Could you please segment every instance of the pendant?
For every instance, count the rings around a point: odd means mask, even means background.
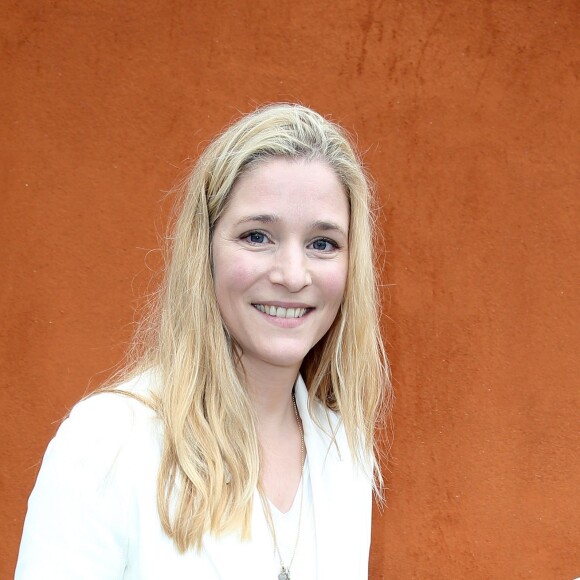
[[[290,580],[289,570],[284,566],[282,566],[282,569],[278,576],[278,580]]]

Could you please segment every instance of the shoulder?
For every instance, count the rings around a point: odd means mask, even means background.
[[[77,424],[80,429],[84,425],[89,429],[93,427],[107,427],[106,431],[121,433],[131,428],[137,422],[155,418],[152,402],[156,387],[155,377],[151,371],[139,375],[110,389],[97,391],[84,398],[73,407],[63,425],[69,422]]]
[[[67,424],[85,432],[100,432],[104,435],[112,436],[128,434],[141,423],[155,420],[156,416],[152,403],[155,384],[153,374],[148,372],[137,376],[108,390],[96,391],[80,401],[72,408],[68,416],[62,424],[61,429]]]
[[[113,390],[97,392],[88,396],[73,407],[68,416],[62,423],[47,449],[43,464],[56,464],[63,470],[96,475],[110,472],[112,468],[121,469],[119,459],[123,458],[124,470],[131,470],[130,464],[137,462],[141,454],[150,452],[152,446],[161,439],[160,423],[153,409],[144,403],[147,399],[151,383],[151,377],[141,375]]]
[[[57,516],[52,511],[69,514],[76,510],[83,514],[101,512],[99,518],[109,517],[116,521],[125,513],[137,489],[154,486],[162,445],[161,425],[154,411],[143,403],[130,396],[113,391],[103,391],[89,396],[75,405],[47,447],[32,495],[29,501],[29,515],[26,519],[43,521]],[[127,389],[144,388],[137,380],[121,385]],[[51,518],[43,517],[51,512]]]
[[[156,493],[155,483],[161,444],[160,425],[153,410],[135,397],[145,398],[151,381],[143,375],[119,386],[119,390],[97,392],[87,397],[73,407],[47,448],[33,491],[29,499],[17,570],[17,578],[121,578],[125,567],[133,527],[143,509],[154,510]]]
[[[372,487],[373,471],[373,458],[367,455],[363,448],[354,450],[350,447],[345,427],[341,415],[326,406],[316,398],[309,397],[307,388],[301,376],[299,376],[296,385],[296,398],[298,407],[303,423],[305,437],[311,448],[327,461],[332,458],[338,461],[346,468],[347,466],[363,481]]]

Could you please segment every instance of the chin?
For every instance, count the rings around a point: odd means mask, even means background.
[[[311,348],[304,348],[283,346],[278,349],[271,348],[265,349],[261,352],[256,352],[252,353],[251,358],[272,366],[285,368],[292,367],[299,368]]]

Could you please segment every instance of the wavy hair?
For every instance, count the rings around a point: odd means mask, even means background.
[[[391,396],[388,368],[379,329],[378,297],[374,271],[373,238],[370,186],[361,163],[344,130],[305,106],[273,103],[241,118],[211,142],[189,175],[170,239],[165,279],[139,329],[123,378],[155,367],[162,387],[152,404],[164,424],[164,443],[158,479],[158,508],[162,525],[180,551],[201,546],[203,535],[208,532],[218,535],[236,530],[244,537],[249,536],[253,494],[260,481],[260,452],[253,411],[246,391],[236,370],[236,349],[221,319],[213,284],[211,256],[212,231],[227,205],[230,193],[239,176],[256,164],[275,157],[324,161],[334,170],[345,189],[350,208],[348,275],[343,303],[331,328],[305,358],[301,369],[309,394],[309,402],[318,399],[326,408],[340,413],[351,453],[361,466],[372,464],[376,492],[382,485],[374,434],[377,421],[388,412]]]

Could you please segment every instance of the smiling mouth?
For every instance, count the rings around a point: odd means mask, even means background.
[[[251,305],[261,312],[270,316],[278,318],[300,318],[313,309],[311,308],[288,308],[258,304],[253,304]]]

